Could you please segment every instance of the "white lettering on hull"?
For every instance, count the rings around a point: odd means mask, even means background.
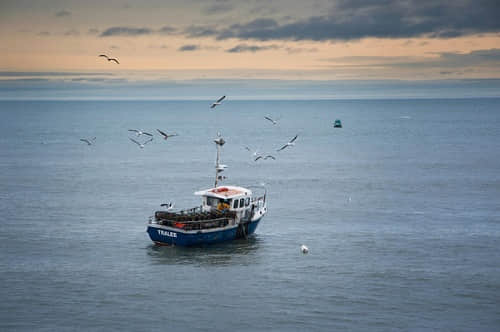
[[[177,237],[177,233],[169,231],[161,230],[157,230],[159,235],[171,237],[175,238]]]

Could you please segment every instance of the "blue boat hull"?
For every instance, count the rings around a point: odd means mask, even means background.
[[[207,232],[188,232],[173,228],[166,227],[158,225],[150,224],[147,229],[147,231],[152,241],[160,245],[170,245],[189,246],[209,244],[218,243],[236,239],[241,236],[237,226],[227,229],[216,230]],[[249,235],[254,233],[261,219],[261,218],[247,224],[245,228],[245,234]]]

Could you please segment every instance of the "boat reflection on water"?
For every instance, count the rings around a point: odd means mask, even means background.
[[[153,244],[147,247],[147,254],[152,259],[153,263],[171,265],[179,264],[200,265],[198,266],[209,265],[221,266],[238,265],[248,265],[253,264],[258,256],[257,251],[262,244],[262,239],[255,235],[245,239],[240,239],[218,244],[194,246],[189,247],[179,246],[161,246]]]

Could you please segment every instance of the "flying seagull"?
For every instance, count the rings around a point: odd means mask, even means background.
[[[221,104],[221,102],[227,97],[224,95],[215,102],[213,103],[212,104],[210,107],[212,109]]]
[[[129,138],[130,140],[136,144],[141,148],[144,148],[146,144],[152,141],[154,139],[152,138],[151,138],[143,143],[141,143],[131,138]]]
[[[142,130],[130,129],[127,131],[134,132],[135,132],[137,136],[138,137],[142,135],[146,135],[152,137],[153,135],[149,133],[141,131]]]
[[[88,145],[92,145],[96,139],[96,137],[91,138],[93,139],[81,139],[79,140],[88,144]]]
[[[156,130],[162,135],[165,140],[166,140],[170,137],[174,136],[178,136],[178,134],[177,133],[169,134],[166,133],[158,129]]]
[[[265,116],[264,118],[269,121],[274,125],[278,124],[277,123],[277,120],[274,120],[269,117]]]
[[[298,135],[297,135],[286,144],[284,146],[277,150],[278,151],[284,150],[286,148],[290,146],[294,146],[295,145],[294,141],[297,139]]]
[[[100,54],[99,57],[103,57],[107,59],[109,61],[113,61],[117,64],[119,64],[119,61],[115,58],[110,58],[106,55],[104,54]]]

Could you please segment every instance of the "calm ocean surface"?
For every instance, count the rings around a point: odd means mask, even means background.
[[[63,330],[208,331],[212,330],[261,331],[382,331],[395,330],[496,331],[500,330],[500,99],[454,99],[445,100],[309,101],[227,101],[214,111],[208,109],[209,101],[0,101],[0,330],[48,331]],[[228,165],[226,184],[245,185],[267,183],[269,212],[251,239],[201,248],[155,247],[145,232],[147,219],[163,202],[174,201],[177,207],[190,207],[200,204],[192,192],[212,186],[216,148],[212,140],[219,130],[227,140],[221,160]],[[128,139],[130,129],[175,131],[181,135],[163,142],[157,134],[154,141],[141,150]],[[277,161],[254,162],[244,146],[275,153]],[[299,133],[296,146],[278,153],[274,151]],[[84,145],[79,138],[97,136],[95,146]],[[265,116],[282,117],[277,127],[266,121]],[[333,129],[332,122],[340,118],[345,128]],[[301,243],[310,247],[308,256],[300,252]]]

